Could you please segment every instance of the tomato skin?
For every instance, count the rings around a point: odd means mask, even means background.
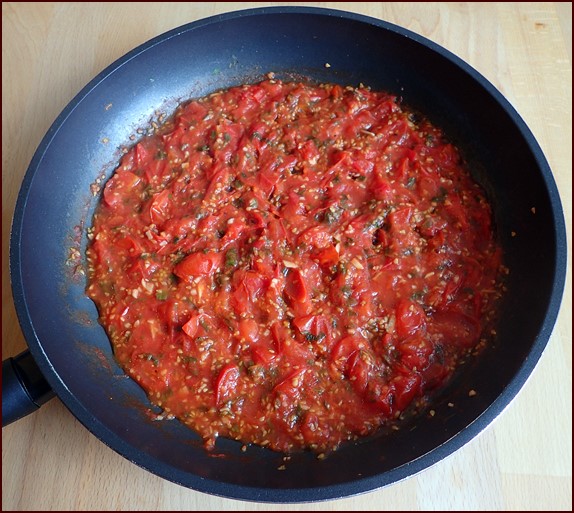
[[[256,313],[256,305],[259,298],[263,296],[269,284],[269,279],[262,276],[259,272],[251,270],[245,271],[239,270],[234,273],[231,281],[232,285],[231,305],[234,311],[239,315],[243,313],[249,313],[253,315]]]
[[[286,340],[289,336],[289,333],[285,326],[278,322],[274,322],[270,329],[271,334],[274,345],[274,349],[278,354],[282,354],[284,349]]]
[[[305,303],[308,299],[308,293],[305,279],[299,269],[289,269],[286,280],[285,293],[287,300],[291,303]]]
[[[220,405],[234,395],[240,376],[240,371],[236,364],[232,363],[229,363],[222,368],[217,377],[214,385],[215,393],[215,404]]]
[[[312,226],[301,233],[298,237],[298,243],[307,245],[312,246],[317,249],[325,248],[331,246],[333,240],[332,236],[326,228],[322,226]]]
[[[408,300],[400,300],[396,309],[396,329],[399,336],[405,338],[420,330],[424,330],[426,323],[426,317],[423,309],[418,303]]]
[[[159,226],[163,224],[167,220],[169,216],[169,210],[170,202],[169,198],[170,192],[166,189],[165,189],[156,195],[150,205],[150,216],[151,222]]]
[[[197,334],[200,328],[200,324],[204,316],[201,314],[193,314],[186,323],[182,326],[182,330],[186,333],[186,335],[193,339]]]
[[[331,267],[336,265],[339,261],[339,254],[334,245],[330,245],[325,248],[318,251],[314,256],[314,257],[322,266]]]
[[[335,367],[342,370],[346,369],[348,365],[348,360],[357,352],[366,347],[365,341],[353,336],[348,336],[341,339],[333,348],[330,355],[330,360]]]
[[[412,374],[407,376],[399,375],[392,379],[391,383],[394,389],[394,401],[393,406],[399,411],[403,411],[412,401],[415,397],[421,395],[421,388],[422,380],[419,374]]]
[[[363,394],[374,375],[376,368],[373,361],[373,357],[368,350],[358,350],[349,357],[347,364],[346,376],[351,382],[354,388],[358,393]]]
[[[208,276],[213,274],[221,267],[222,261],[222,255],[219,253],[192,253],[187,256],[178,264],[174,268],[174,274],[183,280],[191,282],[195,277],[202,276]]]
[[[299,369],[291,372],[276,384],[273,389],[274,393],[287,396],[292,401],[298,401],[301,397],[301,392],[302,388],[301,385],[306,373],[306,369]]]
[[[416,333],[411,336],[399,344],[397,348],[401,355],[401,361],[403,365],[409,369],[420,371],[424,370],[428,366],[430,357],[433,351],[433,346],[428,337]]]
[[[256,342],[259,338],[259,326],[257,322],[253,319],[240,319],[238,330],[239,330],[240,337],[247,341],[252,343]]]
[[[104,188],[103,196],[105,204],[111,207],[121,207],[122,203],[132,196],[132,190],[142,182],[141,178],[129,171],[123,171],[117,173],[109,180]]]
[[[251,356],[255,364],[262,365],[266,367],[270,365],[274,361],[277,359],[277,354],[270,348],[259,345],[253,345],[251,348]]]

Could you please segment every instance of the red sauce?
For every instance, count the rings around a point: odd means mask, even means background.
[[[267,80],[259,84],[237,87],[182,105],[172,119],[154,134],[143,138],[124,155],[116,171],[106,185],[90,231],[88,295],[95,301],[119,363],[148,393],[151,401],[198,432],[210,447],[222,436],[287,452],[304,448],[322,451],[334,449],[342,442],[375,433],[446,382],[463,359],[485,343],[484,327],[497,297],[500,251],[493,234],[490,206],[456,150],[439,129],[401,105],[391,94],[327,84],[320,86]]]

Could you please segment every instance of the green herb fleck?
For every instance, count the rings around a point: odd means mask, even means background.
[[[227,251],[225,259],[225,266],[228,267],[236,267],[238,264],[238,256],[237,249],[233,248],[231,248],[231,249]]]
[[[310,332],[306,331],[301,333],[303,334],[303,335],[307,341],[312,342],[317,342],[322,340],[326,337],[325,333],[321,332],[316,335],[315,335]]]
[[[167,299],[168,295],[168,292],[164,290],[157,290],[155,295],[157,299],[162,301]]]

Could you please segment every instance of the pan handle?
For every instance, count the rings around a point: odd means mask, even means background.
[[[55,394],[39,369],[30,352],[26,350],[15,357],[4,360],[2,364],[2,428],[7,425],[35,411],[42,405],[54,396]]]

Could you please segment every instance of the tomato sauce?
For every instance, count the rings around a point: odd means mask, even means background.
[[[308,448],[320,452],[336,449],[342,442],[369,435],[399,418],[445,384],[462,361],[488,341],[485,329],[500,291],[501,252],[494,235],[491,208],[483,191],[473,180],[458,151],[435,126],[387,93],[330,84],[314,85],[270,79],[257,84],[234,87],[182,105],[171,120],[127,150],[107,184],[88,233],[89,295],[95,302],[119,363],[169,418],[176,417],[200,434],[208,448],[221,436],[286,452]]]

